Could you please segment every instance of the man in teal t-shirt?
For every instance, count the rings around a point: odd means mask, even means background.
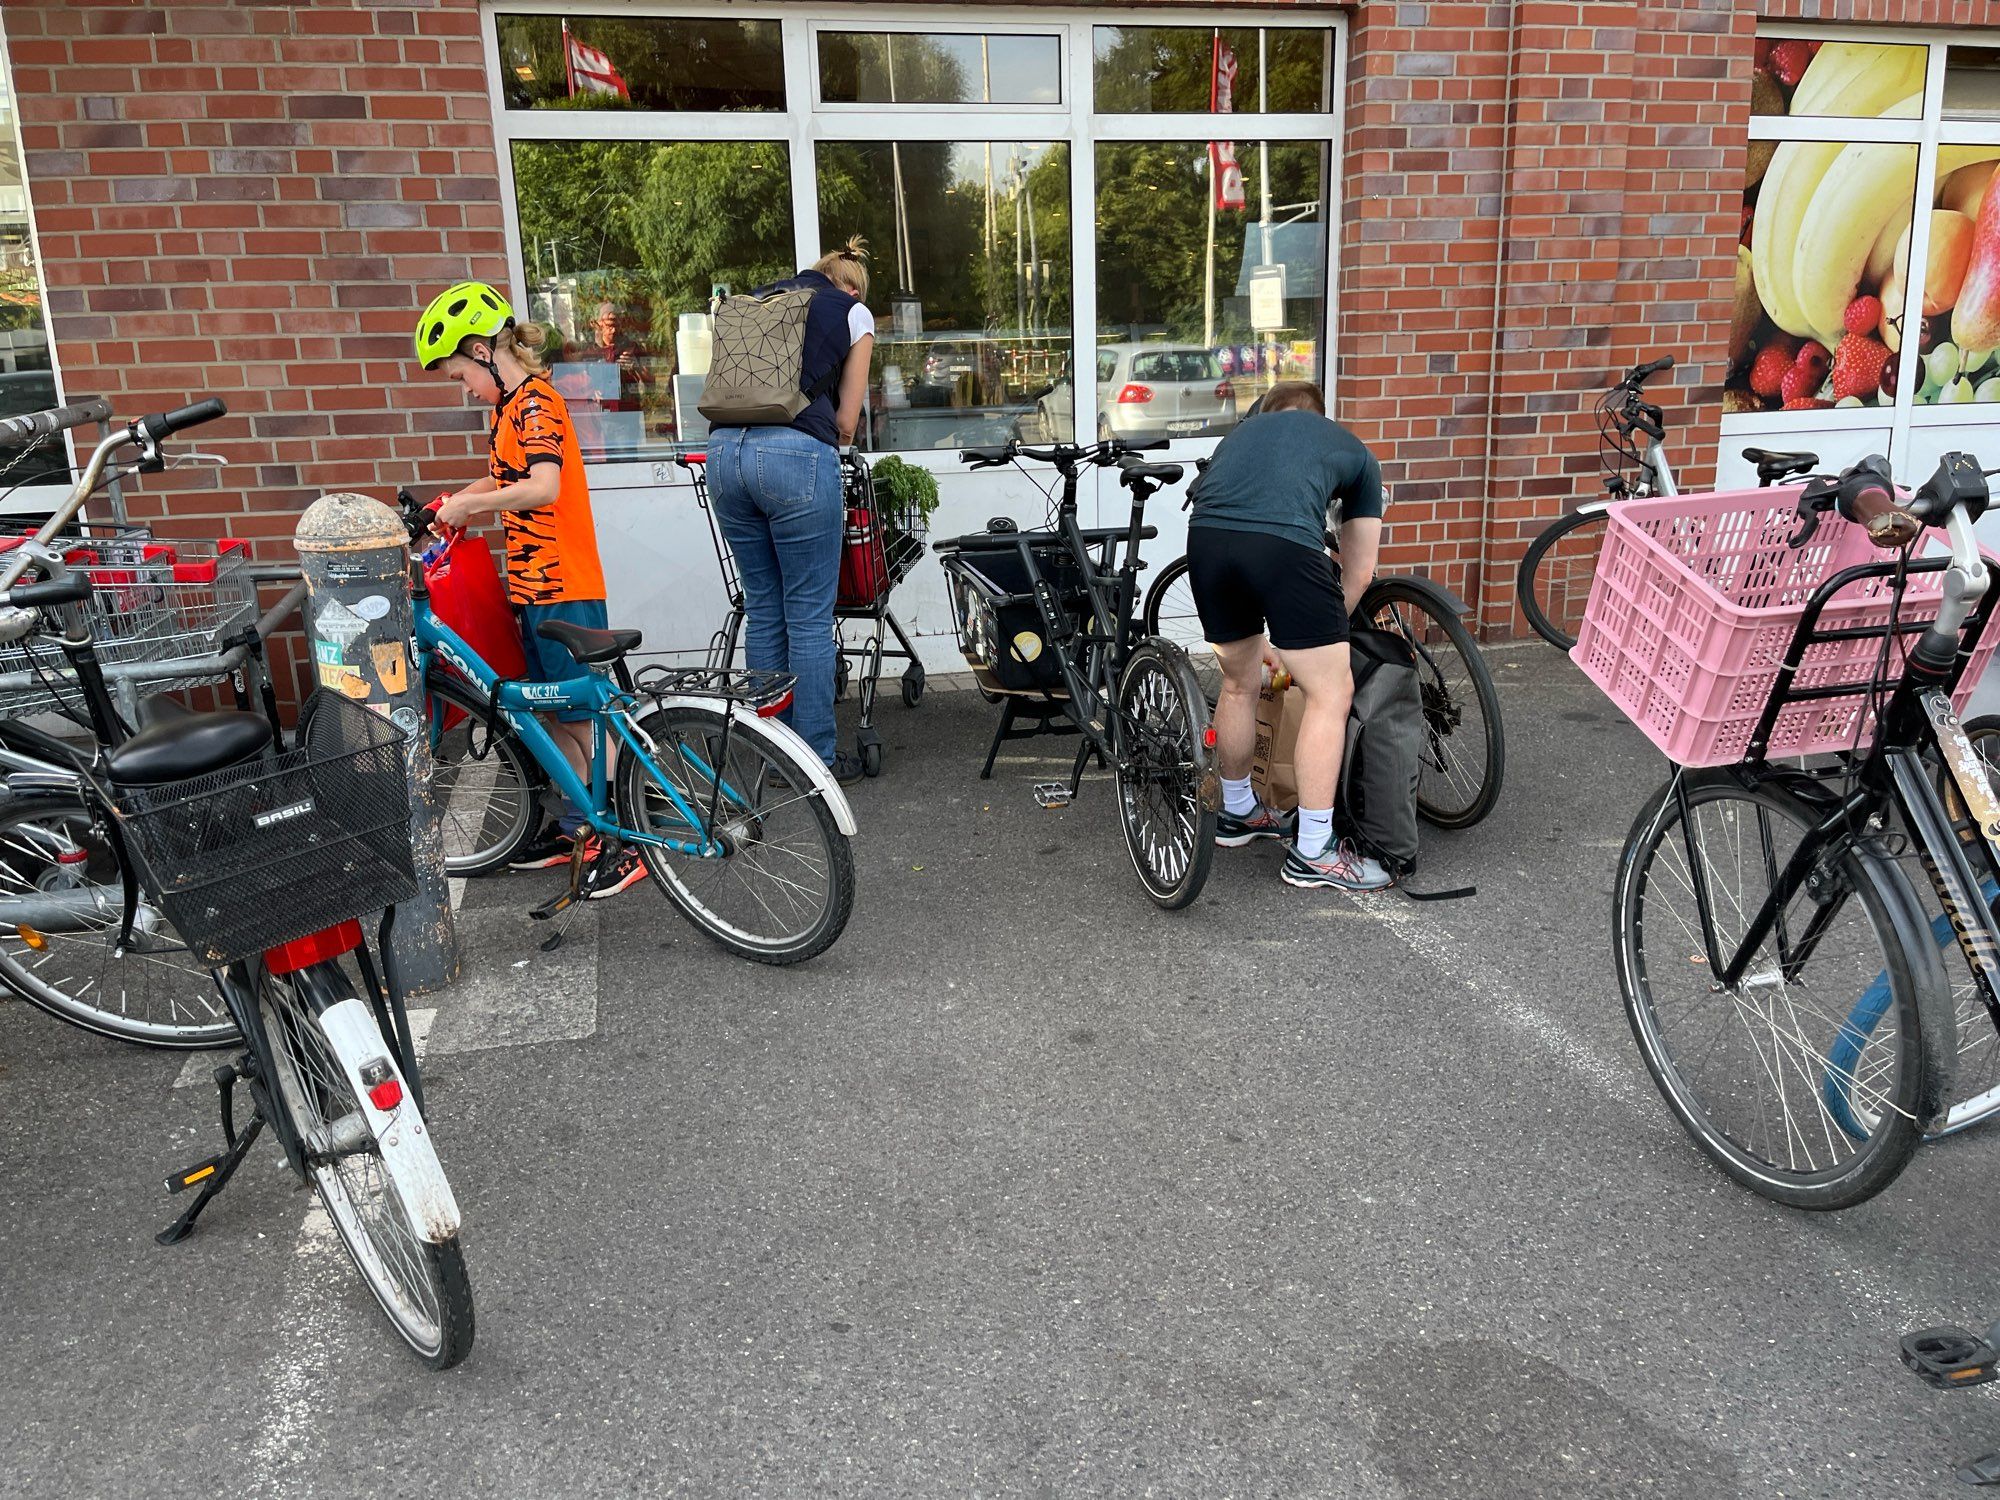
[[[1381,865],[1332,833],[1332,812],[1353,689],[1348,640],[1348,615],[1373,576],[1384,504],[1379,464],[1363,443],[1325,416],[1324,395],[1310,382],[1290,381],[1275,384],[1254,413],[1221,442],[1193,489],[1189,539],[1190,582],[1206,637],[1220,660],[1225,680],[1214,718],[1224,797],[1216,842],[1234,848],[1261,838],[1288,839],[1282,878],[1292,886],[1376,890],[1392,883]],[[1262,667],[1268,661],[1286,670],[1305,702],[1294,759],[1301,798],[1296,825],[1259,802],[1250,781]],[[1342,562],[1337,569],[1326,548],[1326,532],[1337,527]]]

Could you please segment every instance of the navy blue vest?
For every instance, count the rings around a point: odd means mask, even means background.
[[[793,278],[757,289],[757,294],[806,287],[815,293],[809,307],[802,355],[801,391],[822,390],[792,421],[791,426],[833,447],[839,442],[836,414],[839,374],[850,348],[848,317],[856,300],[822,273],[806,269]]]

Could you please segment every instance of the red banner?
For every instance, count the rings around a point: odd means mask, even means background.
[[[1246,205],[1245,183],[1241,168],[1236,159],[1233,141],[1215,141],[1210,143],[1209,150],[1215,209],[1222,211],[1242,211]],[[1214,113],[1233,113],[1233,89],[1239,66],[1233,52],[1222,44],[1218,32],[1214,38],[1212,71],[1211,108]]]
[[[566,60],[572,98],[579,90],[610,93],[629,99],[629,88],[616,67],[605,52],[582,43],[570,35],[566,22],[563,29],[567,52]]]

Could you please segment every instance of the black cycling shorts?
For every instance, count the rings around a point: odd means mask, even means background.
[[[1267,632],[1272,646],[1280,650],[1300,650],[1348,642],[1349,626],[1337,568],[1327,551],[1273,535],[1212,527],[1193,527],[1189,533],[1190,583],[1207,642],[1229,644]]]

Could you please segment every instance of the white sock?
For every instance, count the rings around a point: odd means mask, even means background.
[[[1301,807],[1298,814],[1298,826],[1296,836],[1296,846],[1301,856],[1307,859],[1315,859],[1322,856],[1332,839],[1332,809],[1311,810]]]
[[[1247,776],[1240,779],[1221,778],[1224,797],[1224,810],[1232,817],[1246,817],[1256,810],[1257,799],[1253,790],[1251,777]]]

